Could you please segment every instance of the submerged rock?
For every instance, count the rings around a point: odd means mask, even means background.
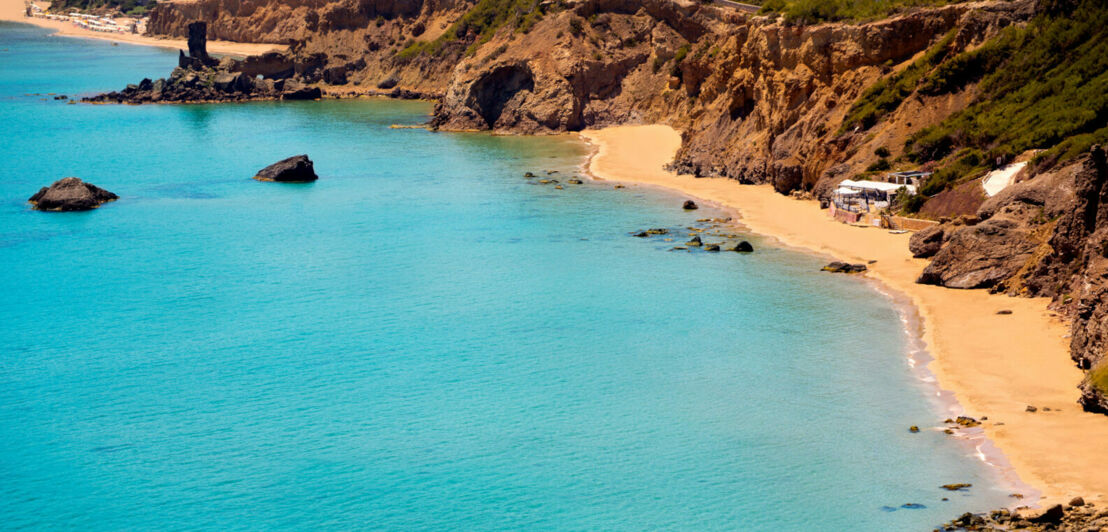
[[[698,209],[698,206],[694,201],[690,200],[686,200],[683,205],[683,209],[688,210],[694,210]]]
[[[319,179],[314,170],[314,165],[307,155],[298,155],[285,159],[266,167],[258,172],[253,178],[260,181],[291,182],[309,182]]]
[[[67,177],[53,183],[51,186],[42,188],[28,200],[37,210],[50,211],[81,211],[94,209],[105,203],[118,199],[117,195],[108,191],[85,182],[75,177]]]

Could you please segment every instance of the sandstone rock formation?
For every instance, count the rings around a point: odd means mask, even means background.
[[[85,182],[75,177],[67,177],[53,183],[48,187],[43,187],[28,200],[37,210],[50,211],[82,211],[94,209],[105,203],[118,199],[117,195],[108,191]]]
[[[262,181],[291,182],[308,182],[319,179],[314,170],[314,165],[307,155],[298,155],[284,159],[266,167],[258,172],[252,179]]]

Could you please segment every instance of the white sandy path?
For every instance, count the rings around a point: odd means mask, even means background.
[[[988,173],[981,183],[987,196],[992,197],[1011,184],[1013,179],[1027,164],[1027,162],[1020,162],[1007,165],[1001,168]]]
[[[742,222],[754,232],[775,237],[788,244],[854,262],[873,260],[868,275],[911,299],[917,308],[924,326],[923,339],[934,360],[929,367],[943,388],[952,391],[969,416],[990,418],[984,425],[985,434],[1000,448],[1021,480],[1043,491],[1045,502],[1064,502],[1076,495],[1108,503],[1108,417],[1084,412],[1076,403],[1082,374],[1069,359],[1068,326],[1046,310],[1047,300],[992,295],[983,290],[956,290],[914,283],[927,261],[912,258],[906,246],[909,235],[847,225],[831,220],[815,201],[799,201],[775,193],[771,186],[748,186],[729,179],[679,176],[662,169],[680,146],[680,134],[666,126],[630,126],[583,132],[582,136],[597,147],[589,171],[603,179],[665,187],[739,211]],[[1037,405],[1039,413],[1025,412],[1026,405]],[[1001,309],[1012,310],[1011,315],[997,315]]]

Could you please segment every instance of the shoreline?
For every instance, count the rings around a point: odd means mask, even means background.
[[[91,39],[179,50],[188,50],[187,40],[153,37],[144,35],[100,32],[79,28],[68,22],[29,17],[24,14],[25,5],[23,0],[0,0],[0,21],[19,23],[55,30],[54,35],[63,37]],[[288,46],[275,44],[243,43],[228,41],[208,40],[207,49],[211,55],[241,57],[260,54],[274,50],[285,50]]]
[[[898,305],[910,303],[912,308],[900,316],[911,339],[907,355],[914,369],[932,375],[939,405],[950,405],[952,412],[982,419],[980,435],[962,430],[956,437],[967,439],[981,460],[997,467],[1001,477],[1018,487],[1027,486],[1039,493],[1014,502],[1012,506],[1063,503],[1076,495],[1098,503],[1108,502],[1108,475],[1097,467],[1108,454],[1102,443],[1108,440],[1108,418],[1084,412],[1077,403],[1081,373],[1069,360],[1068,325],[1047,309],[1048,300],[1010,297],[981,290],[958,290],[914,283],[927,260],[912,258],[907,246],[909,234],[893,234],[881,229],[850,226],[830,219],[814,200],[797,200],[776,193],[770,185],[746,185],[724,178],[699,178],[680,176],[661,168],[672,160],[681,142],[679,133],[667,126],[626,126],[584,131],[579,135],[594,149],[585,167],[597,179],[663,188],[710,202],[737,214],[736,220],[754,233],[775,239],[785,246],[853,262],[876,260],[865,275]],[[1025,412],[1029,404],[1041,409],[1037,413]],[[1012,310],[1011,315],[997,315],[998,310]],[[912,313],[919,317],[916,327],[911,323]],[[918,362],[912,352],[926,354]]]

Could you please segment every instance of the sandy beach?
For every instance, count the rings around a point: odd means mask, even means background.
[[[1018,480],[1042,491],[1042,503],[1065,502],[1077,494],[1094,501],[1108,502],[1108,472],[1101,467],[1108,458],[1108,417],[1083,412],[1077,402],[1082,374],[1069,360],[1068,325],[1047,310],[1048,300],[992,295],[983,290],[956,290],[914,283],[927,261],[912,258],[907,246],[909,234],[891,234],[884,229],[855,227],[834,221],[813,201],[802,201],[776,194],[770,186],[753,186],[722,178],[696,178],[663,171],[680,146],[680,134],[666,125],[618,127],[581,133],[597,149],[588,168],[596,178],[672,189],[737,212],[741,223],[754,232],[779,239],[782,243],[852,262],[873,262],[867,275],[914,302],[923,326],[923,341],[933,360],[929,367],[942,389],[951,391],[967,416],[986,417],[984,432],[1006,458]],[[941,424],[939,420],[921,420],[920,425]],[[1026,412],[1028,404],[1040,409],[1035,413]],[[1011,315],[997,315],[1001,309],[1012,310]],[[1033,500],[1024,499],[1015,503],[1034,504]]]
[[[57,30],[56,35],[67,37],[85,38],[112,41],[140,45],[187,50],[187,41],[183,39],[157,38],[142,35],[99,32],[77,27],[68,22],[26,17],[24,0],[0,0],[0,20],[30,24],[46,28]],[[259,54],[272,50],[282,50],[287,48],[283,45],[249,43],[209,40],[207,44],[208,50],[212,55],[227,55],[239,57]]]

